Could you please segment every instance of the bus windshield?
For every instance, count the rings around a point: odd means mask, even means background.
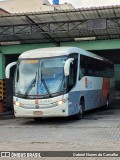
[[[35,59],[19,60],[17,65],[15,77],[15,87],[14,91],[16,96],[21,95],[26,97],[29,96],[41,96],[48,95],[49,97],[56,93],[63,93],[66,88],[66,79],[64,75],[64,65],[67,59],[67,57],[57,57],[59,58],[40,59]]]

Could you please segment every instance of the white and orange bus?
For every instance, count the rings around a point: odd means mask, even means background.
[[[76,47],[56,47],[52,48],[45,48],[27,51],[20,55],[17,62],[10,63],[6,68],[6,78],[9,78],[10,69],[13,65],[17,64],[14,80],[14,95],[13,99],[14,103],[14,112],[16,117],[33,117],[36,121],[41,117],[57,117],[73,116],[77,119],[80,119],[84,112],[89,110],[103,106],[108,106],[115,98],[115,88],[114,71],[114,67],[113,63],[108,60],[96,55],[92,53]]]

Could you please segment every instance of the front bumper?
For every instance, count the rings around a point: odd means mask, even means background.
[[[44,108],[40,109],[41,108],[37,109],[30,109],[19,107],[15,105],[14,106],[14,113],[15,117],[64,117],[68,116],[68,104],[67,102],[62,105],[53,107],[54,108],[46,108],[42,109]],[[38,114],[35,114],[36,113]]]

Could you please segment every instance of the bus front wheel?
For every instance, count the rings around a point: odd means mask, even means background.
[[[74,119],[79,120],[84,116],[85,107],[85,103],[84,100],[81,100],[80,105],[79,114],[78,112],[75,116],[74,114]]]

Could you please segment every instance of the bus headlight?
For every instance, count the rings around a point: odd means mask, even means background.
[[[64,102],[61,100],[57,102],[57,105],[62,105]]]
[[[23,104],[15,101],[14,104],[15,105],[19,107],[23,106]]]
[[[68,99],[69,98],[58,101],[55,103],[54,103],[56,106],[63,105]]]

